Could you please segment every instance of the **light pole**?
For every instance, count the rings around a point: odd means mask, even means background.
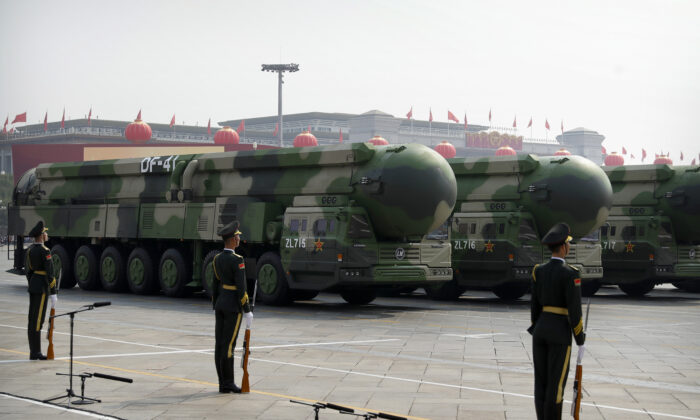
[[[282,102],[282,94],[283,74],[285,72],[295,72],[299,70],[299,65],[294,63],[288,64],[262,64],[262,71],[277,72],[278,74],[278,121],[279,129],[278,133],[279,139],[279,146],[283,148],[283,125]]]

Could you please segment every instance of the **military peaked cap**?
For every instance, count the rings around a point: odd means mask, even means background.
[[[227,224],[220,229],[217,233],[220,236],[225,239],[229,237],[242,234],[239,230],[239,221],[234,221]]]
[[[549,230],[542,240],[542,243],[546,245],[552,245],[567,242],[571,240],[570,231],[569,225],[565,223],[558,223]]]
[[[31,237],[35,237],[40,236],[43,232],[48,231],[48,230],[49,229],[44,226],[44,222],[40,220],[30,231],[28,235]]]

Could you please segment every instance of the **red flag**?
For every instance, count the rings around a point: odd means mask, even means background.
[[[211,119],[209,118],[207,129],[208,136],[209,135],[211,135],[211,124],[210,126]]]
[[[16,115],[16,116],[12,122],[12,124],[19,122],[25,122],[26,124],[26,112],[24,112],[24,113]]]
[[[530,128],[532,125],[532,117],[531,117],[527,126],[527,128]]]
[[[627,151],[625,147],[622,147],[622,154],[625,155],[627,154]]]
[[[339,143],[343,143],[343,138],[342,127],[340,130]]]
[[[141,110],[140,109],[136,118],[136,120],[141,120],[142,118],[141,114]]]
[[[429,118],[429,122],[432,122],[433,120],[432,110],[430,108]]]
[[[13,134],[15,130],[15,129],[16,128],[12,127],[9,132],[9,134]]]
[[[279,123],[276,123],[276,125],[272,136],[275,137],[278,135],[279,129]],[[342,130],[341,133],[342,135]]]
[[[90,107],[87,121],[88,122],[88,126],[92,125],[91,124],[91,109]]]
[[[646,151],[644,150],[646,149],[642,149],[642,160],[641,158],[642,162],[643,162],[647,155]]]
[[[491,108],[489,111],[489,115],[488,119],[489,117],[489,122],[491,122],[492,118]]]
[[[635,157],[632,153],[631,155],[631,158],[634,159],[635,159]]]
[[[412,106],[411,108],[407,114],[406,115],[407,119],[411,119],[413,114],[412,111]],[[342,134],[342,131],[341,132]]]
[[[61,128],[64,129],[65,127],[65,109],[64,107],[63,114],[61,122]]]
[[[172,128],[175,124],[175,115],[174,113],[171,119],[170,125],[168,125]]]
[[[46,111],[44,122],[44,130],[46,133],[47,129],[47,113]]]
[[[694,165],[692,166],[696,165],[696,160],[694,157],[691,163],[691,165]]]
[[[9,121],[9,115],[6,119],[6,120],[3,127],[2,134],[6,134],[7,133],[6,126],[8,125]]]
[[[237,127],[236,132],[240,135],[245,129],[245,123],[243,119],[239,124],[238,129]]]
[[[682,151],[681,150],[680,156],[680,160],[682,161],[684,160],[684,156]]]
[[[601,146],[601,150],[602,154],[607,155],[607,152],[605,147],[603,146]]]
[[[450,111],[448,109],[448,121],[450,120],[455,122],[458,123],[459,123],[459,121],[457,117]]]
[[[517,116],[514,116],[514,120],[512,126],[513,128],[517,128]]]
[[[468,127],[467,120],[467,116],[465,112],[464,119],[464,129],[466,132]]]
[[[548,130],[550,130],[550,126],[547,119],[545,121],[545,128]]]

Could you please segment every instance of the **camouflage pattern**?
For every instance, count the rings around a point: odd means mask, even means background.
[[[456,175],[458,188],[457,202],[450,226],[450,237],[453,245],[452,260],[455,276],[454,284],[432,288],[431,292],[435,297],[448,298],[460,294],[467,288],[483,288],[491,290],[502,298],[515,299],[527,292],[532,268],[550,257],[548,249],[540,244],[541,237],[556,223],[564,222],[570,225],[573,239],[571,256],[566,261],[580,269],[582,278],[596,278],[601,276],[600,246],[596,230],[606,220],[612,201],[612,188],[603,171],[591,161],[578,156],[554,157],[539,157],[532,155],[519,155],[482,158],[456,158],[448,160]]]
[[[614,193],[613,208],[606,223],[601,229],[603,252],[602,256],[605,275],[602,283],[619,285],[622,290],[631,295],[638,296],[652,290],[655,284],[684,281],[684,288],[696,288],[700,278],[700,174],[700,166],[638,165],[603,168],[612,183]]]
[[[451,214],[456,200],[456,180],[447,162],[436,152],[424,146],[413,144],[394,147],[377,147],[367,144],[280,149],[68,163],[43,164],[23,175],[16,188],[14,205],[9,209],[11,234],[24,235],[37,219],[43,219],[52,231],[53,244],[69,243],[74,251],[80,244],[92,244],[98,251],[117,241],[126,255],[136,246],[148,248],[156,262],[165,247],[177,247],[186,259],[195,285],[200,280],[204,255],[221,245],[215,231],[232,220],[240,220],[242,235],[240,253],[245,255],[248,277],[256,277],[256,261],[265,253],[272,251],[281,262],[288,288],[306,290],[385,285],[423,284],[451,278],[448,241],[427,238],[426,234],[439,228]],[[359,234],[349,232],[359,220],[364,223]]]

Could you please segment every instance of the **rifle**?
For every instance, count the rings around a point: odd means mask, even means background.
[[[50,313],[49,324],[49,328],[47,332],[47,338],[49,342],[46,356],[48,360],[54,360],[53,336],[55,311],[55,308],[51,308]]]
[[[248,366],[248,360],[250,352],[249,348],[250,342],[250,329],[246,328],[243,345],[244,351],[243,357],[241,359],[241,366],[243,370],[243,377],[241,387],[241,393],[250,393]],[[253,312],[255,304],[257,289],[257,280],[256,278],[254,286],[253,300],[252,301],[251,312]]]
[[[582,392],[582,362],[585,346],[583,345],[578,348],[577,364],[573,390],[573,396],[571,410],[571,415],[575,420],[579,420]],[[587,304],[587,309],[584,327],[584,334],[587,329],[588,323],[588,318],[590,310],[590,297]]]

